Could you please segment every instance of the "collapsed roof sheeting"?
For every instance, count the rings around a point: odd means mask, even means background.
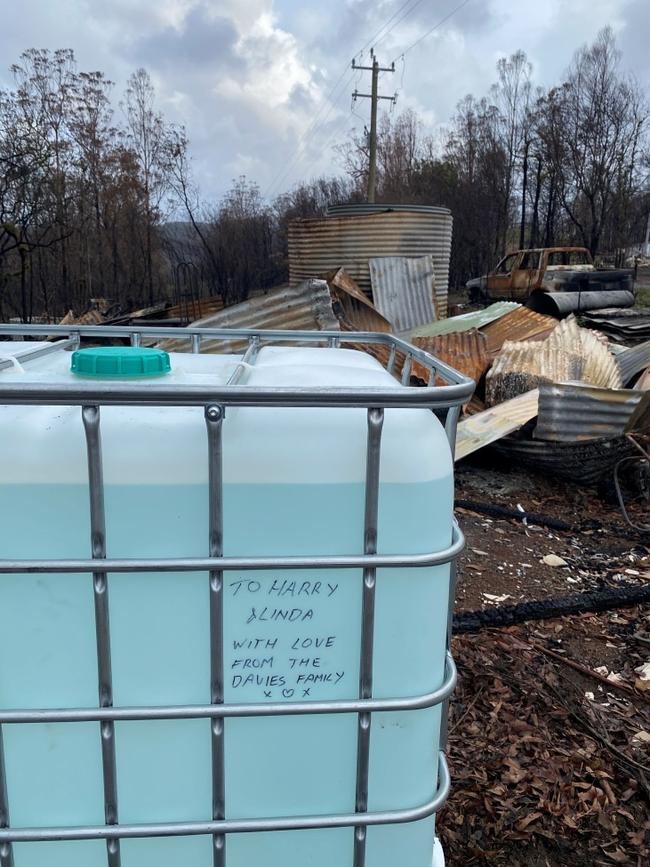
[[[465,332],[453,333],[428,337],[417,337],[412,340],[413,344],[453,367],[478,382],[488,368],[490,361],[487,349],[487,341],[485,335],[476,329]],[[414,365],[413,374],[419,377],[418,366]]]
[[[611,439],[622,435],[631,417],[643,397],[643,392],[624,389],[599,388],[582,383],[540,384],[539,413],[534,435],[536,439],[559,442],[577,442],[598,439]]]
[[[620,388],[622,384],[619,367],[600,335],[580,328],[573,316],[560,323],[543,342],[518,342],[506,341],[487,376],[486,383],[486,403],[490,406],[530,390],[543,383],[580,381],[606,388]]]
[[[488,352],[494,354],[500,351],[506,341],[535,341],[544,339],[552,332],[557,325],[557,320],[552,317],[543,315],[535,312],[526,307],[519,306],[501,317],[481,327],[481,331],[486,335]]]
[[[592,313],[585,314],[583,321],[587,327],[599,329],[616,338],[626,340],[631,343],[650,340],[650,307],[628,309],[610,308],[602,309]]]
[[[483,309],[466,313],[436,322],[432,322],[412,330],[410,336],[411,340],[416,337],[426,337],[455,332],[467,331],[473,328],[481,328],[497,320],[522,306],[516,302],[502,301],[494,303]]]
[[[625,432],[631,434],[636,434],[640,433],[650,435],[650,391],[643,391],[641,399],[632,414],[625,428]]]
[[[650,339],[633,347],[623,349],[623,351],[618,353],[616,357],[621,373],[623,384],[626,385],[632,380],[634,376],[650,366]]]
[[[342,331],[390,332],[392,328],[391,323],[386,319],[366,296],[356,282],[342,267],[335,271],[329,272],[323,276],[329,287],[332,298],[334,313],[340,321]]]
[[[192,327],[205,328],[216,328],[288,330],[305,330],[340,331],[340,324],[333,311],[329,288],[325,280],[311,279],[293,287],[284,287],[226,308],[192,323]],[[248,343],[244,340],[225,341],[217,340],[202,340],[201,352],[240,352]],[[182,329],[179,329],[179,338],[171,338],[161,342],[160,347],[168,351],[187,351],[189,337],[182,338]]]

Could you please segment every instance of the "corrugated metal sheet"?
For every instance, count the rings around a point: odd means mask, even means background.
[[[625,349],[616,356],[621,373],[623,384],[627,385],[635,375],[650,366],[650,339],[633,347]]]
[[[458,424],[455,456],[455,460],[459,460],[517,430],[537,415],[538,407],[538,393],[536,389],[516,397],[499,405],[467,417]]]
[[[494,362],[486,377],[486,402],[488,406],[493,406],[537,387],[542,383],[580,379],[580,359],[578,355],[550,345],[545,341],[539,343],[524,343],[506,342]]]
[[[282,288],[230,307],[192,323],[192,327],[303,330],[340,330],[339,322],[333,312],[329,288],[325,280],[308,280],[295,287]],[[244,341],[220,341],[213,340],[201,342],[201,352],[239,352],[247,345]],[[170,339],[160,343],[161,348],[171,351],[187,351],[188,339],[180,339],[183,330],[179,328],[179,339]]]
[[[332,298],[334,312],[340,322],[342,331],[351,331],[390,332],[392,328],[390,323],[367,298],[356,283],[344,269],[339,269],[322,276],[328,284]]]
[[[498,319],[480,328],[487,338],[487,347],[489,352],[493,354],[499,351],[506,341],[517,341],[540,340],[548,336],[558,324],[556,319],[535,312],[525,307],[519,306]]]
[[[650,366],[644,373],[637,383],[635,387],[639,390],[650,390]]]
[[[559,349],[565,348],[570,349],[574,347],[583,360],[582,369],[578,379],[587,383],[608,388],[619,388],[623,385],[618,364],[608,349],[607,340],[603,335],[580,327],[573,316],[561,321],[548,338],[548,344]]]
[[[622,383],[617,363],[600,335],[579,327],[574,316],[560,323],[543,342],[505,342],[486,378],[486,401],[489,406],[499,403],[543,383],[580,381],[605,388],[620,388]]]
[[[485,404],[475,393],[468,403],[463,408],[464,417],[468,417],[484,411],[486,408]]]
[[[391,322],[395,331],[400,332],[410,331],[417,326],[431,322],[436,319],[433,303],[435,284],[434,264],[432,256],[425,256],[417,258],[387,257],[369,259],[373,297],[375,305],[382,315]]]
[[[613,308],[600,310],[594,313],[584,315],[584,323],[590,327],[596,328],[618,338],[633,342],[650,340],[650,308],[642,308],[624,309]]]
[[[491,447],[511,464],[519,463],[541,474],[553,476],[587,486],[595,485],[604,477],[611,477],[616,463],[623,458],[635,454],[635,450],[625,436],[609,440],[593,440],[576,443],[564,443],[518,438],[510,436],[494,443]]]
[[[642,391],[642,397],[629,420],[625,429],[625,433],[642,433],[645,435],[650,435],[650,391]]]
[[[301,281],[343,266],[366,294],[371,295],[369,263],[370,258],[390,256],[416,258],[426,255],[433,255],[436,280],[436,297],[440,318],[446,317],[449,267],[453,222],[450,212],[445,209],[420,210],[401,210],[292,220],[290,224],[288,236],[290,284],[295,285]]]
[[[164,313],[165,318],[175,319],[178,318],[184,320],[185,322],[194,321],[224,309],[224,300],[220,297],[210,297],[202,299],[185,299],[178,304],[166,309]]]
[[[414,329],[410,335],[410,339],[417,337],[426,337],[449,333],[466,331],[475,328],[481,328],[505,316],[512,311],[522,307],[516,302],[503,301],[494,303],[483,309],[469,312],[447,319],[436,322]]]
[[[330,289],[334,313],[339,320],[341,332],[365,331],[387,333],[392,331],[392,326],[378,311],[344,269],[339,269],[324,276]],[[384,346],[369,344],[347,344],[351,348],[364,351],[376,358],[386,368],[390,357],[390,349]],[[395,360],[394,373],[398,377],[405,359],[405,354],[397,353]]]
[[[487,342],[485,336],[475,329],[470,331],[423,338],[416,338],[412,341],[415,346],[421,348],[478,382],[489,366],[490,361],[487,351]],[[414,365],[413,374],[425,378],[425,375],[418,371],[418,365]]]
[[[598,439],[612,439],[623,435],[627,424],[643,396],[643,392],[624,389],[605,389],[578,383],[540,384],[539,412],[537,424],[534,434],[535,438],[554,442],[577,442]]]

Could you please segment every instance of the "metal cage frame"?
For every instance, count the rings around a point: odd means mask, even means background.
[[[146,340],[187,338],[191,352],[200,353],[202,340],[244,341],[249,345],[225,386],[169,386],[161,382],[52,384],[0,382],[0,404],[79,406],[85,431],[88,465],[92,555],[89,559],[0,560],[0,573],[88,573],[93,581],[99,693],[98,707],[30,710],[0,709],[0,867],[14,867],[13,842],[105,839],[108,867],[121,867],[120,839],[167,836],[212,835],[213,867],[226,867],[226,834],[342,827],[355,828],[351,864],[364,867],[368,826],[414,822],[436,813],[446,800],[451,782],[443,751],[448,701],[456,681],[456,669],[449,649],[455,582],[455,560],[464,547],[463,535],[454,521],[452,542],[445,550],[415,555],[377,555],[377,528],[381,439],[385,409],[422,407],[445,413],[445,430],[453,454],[460,407],[472,394],[475,383],[424,351],[391,334],[191,328],[184,329],[119,326],[0,325],[0,335],[58,340],[14,355],[19,364],[79,345],[81,340],[127,339],[134,347]],[[229,406],[270,407],[351,407],[367,409],[367,435],[363,556],[228,557],[223,555],[223,471],[222,432],[224,416]],[[359,699],[308,702],[224,703],[223,590],[227,570],[305,569],[361,569],[363,574]],[[107,559],[101,443],[101,407],[108,405],[161,406],[203,406],[208,446],[209,525],[208,557],[173,559]],[[111,653],[108,607],[109,573],[159,572],[164,571],[208,572],[210,615],[211,697],[210,705],[113,707]],[[262,717],[307,714],[354,714],[358,715],[355,813],[226,820],[224,720],[235,717]],[[87,721],[100,723],[105,824],[98,826],[16,828],[10,825],[10,799],[5,775],[2,727],[13,724]],[[212,777],[212,821],[141,824],[119,824],[114,722],[125,720],[197,719],[211,719]],[[415,568],[451,563],[445,676],[441,686],[428,694],[405,698],[373,698],[373,650],[376,570],[381,567]],[[382,711],[411,711],[443,704],[437,791],[429,802],[413,808],[368,812],[368,783],[372,714]],[[400,382],[393,388],[261,388],[239,384],[248,365],[254,364],[262,345],[293,344],[338,347],[368,345],[388,350],[387,369],[393,374],[397,353],[405,355]],[[430,383],[422,388],[408,386],[413,362],[427,369]],[[16,363],[0,357],[0,370]]]

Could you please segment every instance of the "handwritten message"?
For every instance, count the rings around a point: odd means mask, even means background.
[[[323,580],[293,580],[270,576],[266,579],[233,578],[225,583],[230,617],[230,636],[226,656],[228,684],[234,693],[245,693],[245,701],[252,695],[261,700],[306,700],[325,696],[346,678],[345,654],[338,633],[340,622],[342,595],[340,582]]]

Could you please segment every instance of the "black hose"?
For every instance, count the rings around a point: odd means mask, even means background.
[[[618,587],[539,600],[472,611],[460,611],[455,614],[453,620],[454,633],[472,633],[488,628],[500,628],[526,622],[554,618],[573,614],[596,613],[650,602],[650,583],[638,584],[630,582]]]
[[[635,530],[640,533],[646,534],[650,534],[650,524],[637,524],[633,522],[629,515],[623,494],[620,478],[620,471],[623,466],[631,463],[647,470],[649,463],[646,458],[641,458],[637,455],[633,455],[622,459],[617,463],[614,469],[614,485],[620,508],[627,523]]]
[[[541,526],[560,531],[578,533],[586,531],[602,530],[617,538],[623,538],[638,542],[640,538],[644,539],[650,536],[650,532],[641,525],[635,527],[633,531],[616,527],[607,527],[595,519],[578,524],[571,524],[547,515],[529,512],[525,512],[497,505],[462,499],[456,499],[455,503],[456,507],[464,508],[477,514],[484,514],[491,517],[526,521],[530,524]]]
[[[464,508],[479,514],[483,514],[497,518],[516,519],[522,521],[526,519],[529,523],[562,531],[577,532],[579,528],[564,521],[548,516],[536,513],[524,512],[501,506],[462,499],[458,499],[454,502],[457,507]]]

